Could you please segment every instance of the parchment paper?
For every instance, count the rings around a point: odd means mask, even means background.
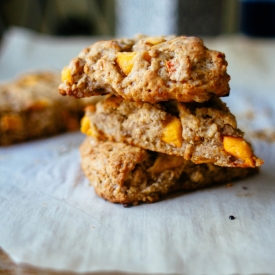
[[[107,202],[96,196],[80,169],[78,147],[84,138],[80,133],[66,134],[54,137],[7,147],[0,147],[0,245],[17,262],[24,262],[41,267],[77,271],[114,271],[144,273],[189,274],[228,274],[275,273],[275,147],[272,141],[272,134],[275,128],[275,104],[271,79],[265,89],[248,95],[249,85],[244,89],[240,84],[238,90],[238,79],[227,101],[231,111],[238,115],[239,125],[249,132],[248,138],[252,141],[257,155],[266,161],[259,175],[233,183],[232,187],[222,185],[186,194],[176,193],[157,203],[140,205],[129,208]],[[66,53],[68,58],[57,56],[62,47],[69,48],[67,42],[33,34],[20,29],[12,29],[6,36],[0,62],[1,80],[7,79],[26,69],[44,68],[43,64],[49,69],[60,69],[76,54],[89,39],[75,42],[69,40],[71,47]],[[207,41],[218,49],[219,42],[224,46],[228,38],[221,38]],[[267,130],[267,137],[256,138],[257,131]],[[259,48],[258,57],[264,53],[264,48]],[[12,57],[11,53],[16,48],[20,51]],[[237,219],[229,220],[229,215],[234,215]],[[26,50],[29,54],[27,58],[22,56]],[[43,47],[43,56],[39,55]],[[267,73],[259,69],[258,73]]]

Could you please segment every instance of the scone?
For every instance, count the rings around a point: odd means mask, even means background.
[[[59,87],[59,92],[63,95],[69,95],[79,98],[110,93],[121,96],[125,99],[131,101],[140,101],[154,103],[162,101],[175,100],[182,102],[206,102],[214,96],[227,96],[229,93],[229,83],[230,78],[227,72],[227,62],[223,53],[216,51],[207,49],[200,38],[181,36],[177,37],[173,36],[165,36],[153,37],[139,36],[133,39],[116,39],[108,41],[101,41],[96,43],[85,49],[64,68],[62,72],[62,83]]]
[[[237,179],[243,178],[258,171],[258,168],[228,168],[216,166],[210,163],[197,165],[190,161],[185,160],[181,157],[157,153],[122,143],[118,143],[110,141],[100,141],[91,137],[87,137],[80,148],[82,169],[91,183],[94,187],[96,193],[101,197],[111,202],[120,203],[128,205],[135,205],[141,202],[154,202],[159,200],[164,195],[176,190],[190,191],[205,187],[210,185],[227,182]]]
[[[81,100],[74,100],[71,98],[65,98],[59,95],[58,90],[58,86],[60,82],[60,74],[52,72],[39,72],[35,73],[30,73],[23,75],[13,81],[6,83],[0,84],[0,145],[7,145],[36,138],[44,137],[67,131],[79,130],[79,122],[84,112],[84,106],[93,102],[91,99]]]
[[[86,108],[85,116],[82,120],[81,131],[86,134],[96,137],[103,140],[110,140],[118,142],[122,142],[149,150],[167,154],[180,156],[197,164],[204,163],[212,163],[216,165],[227,167],[254,167],[262,165],[263,161],[255,156],[249,144],[243,139],[243,132],[238,129],[235,117],[218,97],[204,103],[180,103],[176,101],[163,102],[155,104],[136,102],[130,102],[125,100],[121,97],[111,95],[100,101],[95,105]]]

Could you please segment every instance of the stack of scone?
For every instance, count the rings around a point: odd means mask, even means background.
[[[254,155],[249,143],[244,140],[242,131],[237,128],[236,119],[219,97],[229,95],[229,76],[226,71],[227,65],[224,53],[207,49],[200,38],[182,36],[178,37],[172,36],[153,37],[141,36],[132,39],[120,39],[98,42],[85,49],[62,70],[62,83],[59,87],[59,92],[63,95],[69,95],[78,98],[109,94],[94,106],[87,107],[85,115],[82,120],[81,131],[88,136],[80,148],[83,169],[98,195],[112,202],[135,205],[141,202],[153,202],[159,200],[161,196],[175,190],[191,190],[244,177],[255,172],[263,161]]]

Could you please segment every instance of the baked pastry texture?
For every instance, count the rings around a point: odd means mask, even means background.
[[[4,83],[0,85],[0,145],[7,145],[32,139],[49,136],[62,132],[78,130],[80,119],[84,113],[84,107],[88,104],[93,103],[94,99],[77,100],[61,97],[58,92],[58,86],[60,82],[60,74],[52,72],[44,72],[27,73],[10,82]]]
[[[140,101],[153,103],[170,100],[176,100],[180,102],[203,102],[207,101],[215,95],[220,96],[227,96],[229,93],[229,83],[230,78],[227,72],[227,62],[223,53],[216,51],[207,49],[200,38],[181,36],[177,37],[173,36],[162,36],[156,37],[138,36],[132,39],[116,39],[108,41],[101,41],[96,43],[85,49],[64,68],[62,72],[62,83],[59,87],[59,90],[62,95],[69,95],[79,98],[113,93],[131,101]]]
[[[243,139],[243,132],[238,129],[235,117],[218,97],[204,103],[180,103],[176,101],[163,102],[155,104],[136,102],[129,102],[118,96],[107,96],[105,99],[100,101],[95,105],[86,108],[85,116],[82,120],[81,132],[96,137],[102,140],[110,140],[118,142],[122,142],[149,150],[167,154],[180,156],[197,164],[204,163],[212,163],[216,165],[227,167],[254,167],[262,165],[263,161],[255,156],[248,142]]]
[[[122,143],[118,143],[110,141],[100,141],[91,137],[87,137],[84,141],[80,148],[82,169],[91,183],[94,187],[96,193],[101,197],[111,202],[129,205],[135,205],[141,202],[154,202],[160,200],[162,196],[176,190],[192,191],[201,188],[215,184],[228,182],[245,177],[258,171],[258,168],[229,168],[216,166],[209,163],[197,165],[190,161],[185,160],[181,157],[157,153]]]

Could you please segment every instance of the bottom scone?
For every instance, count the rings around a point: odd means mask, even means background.
[[[154,202],[159,200],[164,195],[176,190],[190,191],[219,183],[223,183],[242,178],[257,172],[258,168],[228,168],[216,166],[212,164],[196,164],[181,157],[168,155],[149,151],[122,143],[118,143],[110,141],[100,141],[91,137],[87,137],[80,148],[82,169],[91,183],[94,187],[97,194],[108,201],[128,205],[135,205],[141,202]]]

